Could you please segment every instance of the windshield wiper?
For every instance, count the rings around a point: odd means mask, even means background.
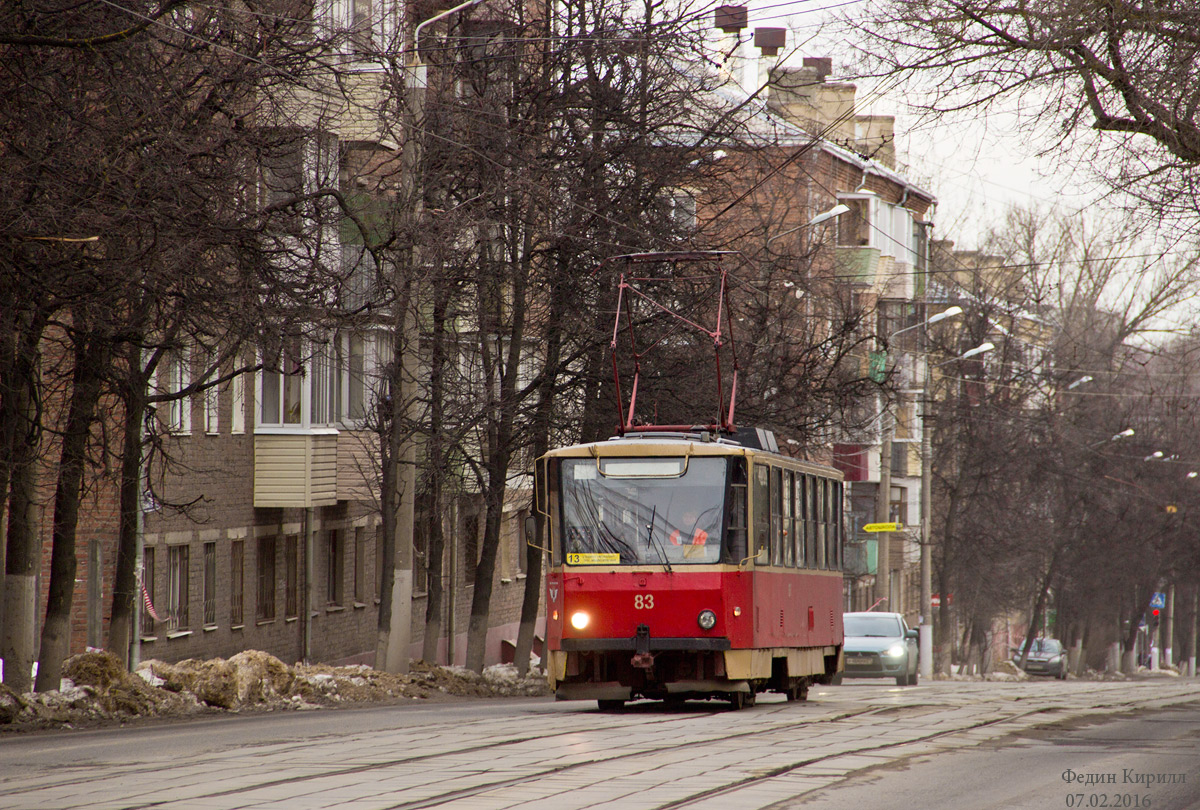
[[[652,509],[652,514],[650,522],[647,526],[648,538],[648,544],[651,544],[658,551],[666,569],[667,573],[672,573],[671,565],[664,550],[654,538],[653,526],[656,514],[656,504]]]

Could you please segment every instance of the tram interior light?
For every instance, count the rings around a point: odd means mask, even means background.
[[[578,630],[583,630],[588,626],[590,618],[586,612],[579,611],[572,614],[570,618],[571,625]]]

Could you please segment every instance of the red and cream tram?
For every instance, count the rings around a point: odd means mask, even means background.
[[[547,536],[552,563],[547,575],[546,668],[557,698],[597,700],[602,708],[614,708],[634,699],[724,698],[736,708],[752,704],[757,692],[778,691],[791,700],[805,700],[810,684],[827,683],[842,669],[842,483],[839,471],[782,456],[769,432],[745,429],[734,433],[701,429],[633,432],[619,438],[553,450],[536,463],[536,483]]]

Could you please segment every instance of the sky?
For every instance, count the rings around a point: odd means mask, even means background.
[[[1073,213],[1096,198],[1088,180],[1071,173],[1060,158],[1032,154],[1028,135],[1017,130],[1014,115],[992,115],[985,118],[977,113],[962,114],[957,120],[921,121],[906,108],[904,90],[880,90],[869,82],[858,81],[859,113],[896,116],[897,155],[907,176],[939,199],[934,221],[937,239],[953,239],[959,248],[977,248],[989,226],[1001,222],[1006,209],[1012,205],[1049,207],[1064,213]],[[750,30],[759,25],[788,28],[787,42],[792,61],[797,63],[804,57],[832,56],[834,78],[844,78],[850,56],[845,43],[833,37],[829,16],[868,10],[869,0],[752,0],[750,4]],[[758,55],[756,50],[748,47],[746,53]]]

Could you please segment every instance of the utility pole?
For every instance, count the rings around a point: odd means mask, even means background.
[[[924,385],[921,424],[921,457],[922,471],[920,553],[920,607],[921,619],[918,631],[920,677],[928,679],[933,677],[933,637],[931,535],[932,505],[932,456],[930,411],[933,403],[931,387],[932,383],[928,353],[924,358]]]
[[[885,425],[881,426],[882,430],[880,454],[880,478],[876,498],[875,518],[878,523],[890,523],[890,501],[892,454],[892,443],[894,424],[890,410],[884,412]],[[877,563],[874,596],[877,603],[885,599],[888,611],[896,610],[891,600],[890,587],[890,532],[880,532],[877,536]]]

